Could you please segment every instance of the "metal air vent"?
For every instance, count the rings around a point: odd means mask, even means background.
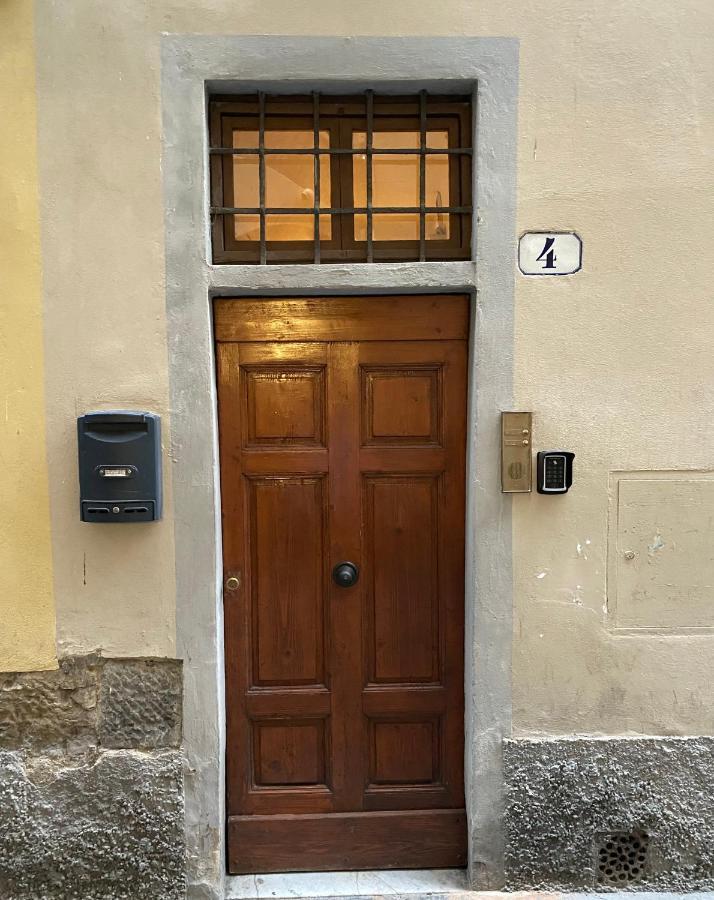
[[[597,857],[598,880],[600,884],[618,887],[624,887],[640,882],[646,873],[649,841],[649,835],[639,830],[634,830],[630,832],[616,832],[598,836]]]

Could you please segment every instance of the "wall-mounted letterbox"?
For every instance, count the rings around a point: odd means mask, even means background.
[[[77,418],[81,520],[85,522],[144,522],[159,519],[161,515],[161,453],[159,416],[144,412],[109,411],[89,413]]]

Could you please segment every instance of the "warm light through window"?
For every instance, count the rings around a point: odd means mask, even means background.
[[[472,164],[471,99],[465,96],[433,95],[423,89],[410,95],[379,94],[369,90],[357,95],[335,95],[316,92],[297,95],[257,93],[212,99],[209,106],[213,258],[215,262],[269,264],[452,260],[470,258],[472,214]]]
[[[265,154],[265,203],[268,208],[313,209],[315,195],[314,172],[314,154]],[[234,207],[259,207],[259,158],[257,154],[241,154],[233,156]],[[309,215],[268,215],[266,217],[266,240],[271,241],[311,241],[315,235],[313,217]],[[313,133],[307,131],[265,130],[265,147],[271,149],[307,149],[313,147]],[[234,232],[237,241],[258,241],[260,237],[259,215],[241,215],[235,217]],[[329,157],[323,155],[320,159],[320,208],[331,206],[331,189]],[[258,148],[258,131],[234,130],[233,148]],[[323,214],[320,218],[320,237],[324,240],[331,239],[331,217]],[[329,133],[320,131],[320,148],[329,148]]]
[[[377,207],[420,207],[420,160],[417,154],[382,154],[372,152],[372,206]],[[419,213],[374,213],[373,218],[373,240],[419,240]],[[432,155],[426,154],[425,161],[425,207],[449,206],[449,163],[447,155]],[[380,149],[419,149],[421,136],[415,132],[396,131],[378,132],[373,133],[372,147],[374,152]],[[354,202],[356,207],[367,206],[367,154],[360,154],[353,157]],[[444,240],[449,238],[448,214],[428,213],[425,218],[425,235],[427,240]],[[448,131],[428,131],[426,137],[427,149],[448,149]],[[367,241],[367,218],[365,214],[356,214],[354,228],[356,241]],[[366,132],[354,132],[352,145],[354,149],[366,149]]]

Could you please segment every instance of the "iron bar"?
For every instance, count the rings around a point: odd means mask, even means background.
[[[214,147],[209,149],[209,153],[227,155],[258,155],[262,153],[266,155],[298,155],[309,156],[315,153],[328,156],[335,155],[364,155],[364,148],[338,148],[334,147],[313,149],[309,147],[301,148],[266,148],[262,151],[258,148],[232,148]],[[374,155],[421,155],[421,148],[379,148]],[[473,148],[429,148],[428,155],[472,155]]]
[[[260,243],[260,264],[265,265],[267,261],[266,220],[266,213],[265,206],[266,196],[265,173],[265,114],[266,100],[264,92],[259,92],[258,98],[259,100],[259,193],[260,217],[259,221],[260,229],[259,239]]]
[[[211,207],[210,211],[211,215],[257,215],[260,211],[260,207]],[[429,214],[436,213],[445,213],[464,214],[473,212],[472,206],[424,206],[424,212]],[[271,215],[314,215],[313,207],[306,208],[267,207],[266,212]],[[366,207],[324,207],[319,211],[324,215],[365,214],[369,211]],[[412,206],[391,206],[387,207],[371,207],[371,211],[376,214],[403,213],[420,213],[420,207]]]
[[[320,223],[321,179],[319,147],[320,142],[319,119],[319,92],[313,92],[313,112],[314,188],[314,251],[313,255],[315,264],[319,264],[321,260]]]
[[[373,91],[369,90],[366,93],[366,177],[366,205],[367,211],[366,215],[367,237],[367,263],[373,263],[373,217],[372,204],[373,198],[372,194],[373,188],[373,157],[372,153],[373,143],[373,106],[374,96]]]
[[[419,185],[420,194],[419,199],[419,260],[424,262],[426,255],[426,214],[425,210],[426,202],[426,126],[427,122],[426,115],[426,92],[422,90],[419,97],[420,107],[420,130]]]

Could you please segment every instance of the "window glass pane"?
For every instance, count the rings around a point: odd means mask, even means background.
[[[232,217],[234,224],[233,229],[236,240],[245,241],[259,241],[260,237],[260,224],[258,215],[236,215]]]
[[[259,134],[257,130],[234,130],[232,133],[232,147],[236,149],[258,149],[259,145]]]
[[[310,154],[265,154],[265,196],[266,208],[311,209],[314,205],[314,157]],[[233,159],[234,207],[257,207],[259,203],[259,155],[238,154]],[[266,217],[266,237],[268,241],[310,241],[314,239],[314,217],[310,215],[268,215]],[[282,130],[265,132],[265,147],[273,149],[300,149],[313,146],[314,137],[312,131]],[[331,206],[331,185],[329,156],[320,156],[320,207]],[[233,146],[237,148],[258,147],[258,131],[237,131],[233,131]],[[331,217],[322,215],[320,227],[321,238],[328,241],[331,237]],[[329,148],[329,132],[320,131],[320,148]],[[241,235],[236,229],[236,240],[253,240],[254,238]]]
[[[428,130],[426,136],[426,143],[427,149],[448,149],[448,131],[444,130]]]
[[[381,155],[377,152],[373,154],[372,203],[374,207],[397,207],[412,206],[418,209],[420,201],[420,163],[418,154],[397,154]],[[375,214],[373,218],[373,240],[419,240],[419,213]],[[449,158],[445,155],[427,155],[425,166],[425,201],[427,206],[449,206]],[[402,131],[374,131],[373,136],[373,149],[418,149],[420,145],[419,133]],[[366,154],[355,154],[353,161],[354,205],[358,207],[366,206]],[[426,240],[446,240],[449,235],[448,215],[431,213],[426,216]],[[435,149],[448,149],[448,131],[429,131],[427,135],[426,146]],[[356,214],[354,225],[356,241],[367,241],[366,214]],[[366,132],[354,132],[353,137],[353,149],[366,149]]]
[[[419,213],[386,214],[377,212],[373,217],[373,240],[377,241],[386,240],[400,240],[419,241]],[[355,241],[367,241],[367,218],[365,214],[356,214],[354,218]]]
[[[265,123],[265,147],[269,149],[312,149],[314,145],[314,133],[312,127],[303,129],[286,129],[280,118],[272,118],[268,116]],[[320,146],[329,146],[329,133],[323,130],[320,135]]]
[[[305,214],[297,215],[284,214],[280,215],[266,213],[266,240],[271,241],[293,241],[297,240],[308,241],[314,241],[314,216]],[[331,236],[331,215],[320,215],[320,240],[328,240]]]

